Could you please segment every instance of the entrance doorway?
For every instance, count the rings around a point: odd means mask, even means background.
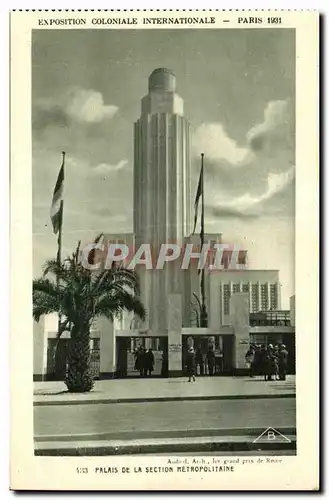
[[[182,370],[185,372],[187,354],[190,347],[193,346],[196,354],[196,363],[197,375],[202,376],[215,376],[232,375],[234,366],[233,362],[234,352],[234,335],[212,335],[214,336],[196,335],[190,336],[184,335],[182,341]]]
[[[116,378],[153,377],[168,377],[168,337],[122,337],[116,336]],[[149,370],[153,367],[153,370]]]

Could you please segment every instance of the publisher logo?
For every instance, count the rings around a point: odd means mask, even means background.
[[[253,442],[253,443],[270,442],[276,443],[280,442],[291,443],[291,440],[289,439],[280,432],[272,427],[268,427],[265,431],[259,435]]]

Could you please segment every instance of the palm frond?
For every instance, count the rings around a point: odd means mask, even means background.
[[[137,294],[141,293],[140,292],[140,286],[138,277],[134,271],[128,270],[124,268],[117,269],[107,269],[98,274],[94,281],[93,280],[92,290],[95,295],[101,295],[110,291],[115,283],[119,283],[120,285],[132,290]]]
[[[52,297],[45,295],[33,295],[33,317],[37,322],[40,320],[41,316],[49,314],[56,312],[58,313],[61,309],[60,304],[57,300]]]
[[[99,242],[104,235],[104,233],[100,233],[94,240],[94,241],[95,244],[99,243]]]
[[[133,312],[141,318],[145,319],[145,309],[139,297],[139,279],[135,272],[122,267],[102,270],[96,273],[84,267],[80,259],[81,249],[81,242],[79,242],[74,252],[60,263],[53,259],[46,262],[43,268],[43,278],[33,280],[33,316],[37,321],[43,315],[55,312],[66,318],[71,327],[81,328],[82,324],[89,325],[95,317],[102,315],[112,319],[126,311]],[[104,234],[100,234],[94,240],[97,245]],[[49,278],[56,277],[55,281]]]
[[[146,314],[145,309],[139,297],[123,289],[118,286],[116,291],[113,291],[112,295],[103,296],[95,305],[94,312],[95,316],[103,315],[108,317],[111,316],[117,316],[125,311],[133,312],[143,320],[145,319]]]
[[[37,292],[41,292],[48,295],[53,297],[57,297],[59,292],[59,287],[54,283],[48,279],[46,278],[41,278],[37,279],[33,279],[33,293]]]

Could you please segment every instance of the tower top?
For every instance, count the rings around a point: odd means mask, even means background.
[[[156,68],[151,74],[149,78],[149,90],[150,92],[154,91],[175,92],[176,88],[176,79],[175,75],[172,70],[165,68]]]

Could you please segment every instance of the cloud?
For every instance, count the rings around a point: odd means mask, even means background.
[[[239,144],[234,138],[229,137],[222,123],[204,123],[197,129],[192,137],[195,170],[194,168],[193,182],[196,186],[199,174],[199,162],[196,158],[204,151],[206,159],[205,180],[206,203],[214,217],[247,219],[260,216],[265,211],[284,214],[293,213],[294,208],[293,197],[293,189],[287,188],[293,183],[295,167],[294,126],[294,117],[291,100],[272,100],[265,105],[262,119],[246,132],[244,141]]]
[[[224,161],[231,165],[240,167],[250,165],[257,158],[257,154],[265,150],[269,153],[289,146],[293,146],[292,141],[293,132],[292,127],[292,110],[290,99],[271,101],[266,105],[264,112],[264,117],[262,122],[254,126],[246,133],[245,143],[242,147],[232,138],[228,136],[223,124],[219,122],[211,123],[204,123],[198,127],[192,137],[192,146],[194,155],[199,156],[201,152],[205,153],[207,159],[214,162]]]
[[[229,137],[221,123],[205,123],[199,126],[192,138],[192,146],[194,154],[198,157],[202,151],[206,154],[207,159],[214,160],[225,160],[230,163],[236,165],[241,165],[251,160],[251,153],[248,148],[240,147],[237,145],[236,141]]]
[[[121,171],[126,168],[128,164],[128,160],[125,159],[120,161],[116,164],[114,164],[102,163],[90,169],[90,175],[105,175]]]
[[[244,219],[252,219],[257,218],[257,215],[239,211],[239,210],[233,207],[223,206],[218,206],[214,207],[210,207],[210,210],[213,216],[218,217],[229,219],[235,219],[233,218]]]
[[[68,91],[58,96],[54,96],[38,100],[33,111],[33,128],[36,130],[41,130],[48,126],[54,126],[67,127],[72,122],[91,124],[95,124],[100,123],[105,120],[110,119],[116,114],[119,108],[114,105],[105,105],[103,96],[99,91],[85,89],[78,87],[71,87]]]
[[[106,119],[112,118],[118,110],[118,107],[113,105],[105,105],[103,97],[101,93],[93,90],[88,90],[80,88],[74,88],[69,93],[65,107],[66,114],[74,120],[82,122],[94,123],[98,123]]]
[[[243,218],[250,218],[257,217],[263,214],[267,204],[275,199],[278,201],[279,195],[283,195],[293,183],[295,176],[295,167],[292,167],[285,172],[277,173],[269,173],[267,180],[267,188],[264,192],[257,196],[253,195],[248,192],[241,196],[233,198],[226,202],[212,207],[212,214],[217,217],[226,217],[230,218],[234,217]],[[271,209],[273,212],[273,207]]]
[[[273,173],[269,173],[267,181],[267,190],[259,196],[253,196],[248,193],[232,201],[235,206],[239,207],[240,210],[246,210],[256,205],[269,199],[274,195],[282,191],[287,185],[291,183],[294,178],[294,174],[295,170],[293,166],[287,171],[279,174]]]
[[[264,117],[263,122],[251,128],[247,134],[247,139],[250,149],[255,152],[261,151],[265,149],[273,142],[277,143],[280,138],[282,143],[289,138],[291,122],[291,104],[289,100],[279,100],[275,101],[270,101],[264,111]]]

